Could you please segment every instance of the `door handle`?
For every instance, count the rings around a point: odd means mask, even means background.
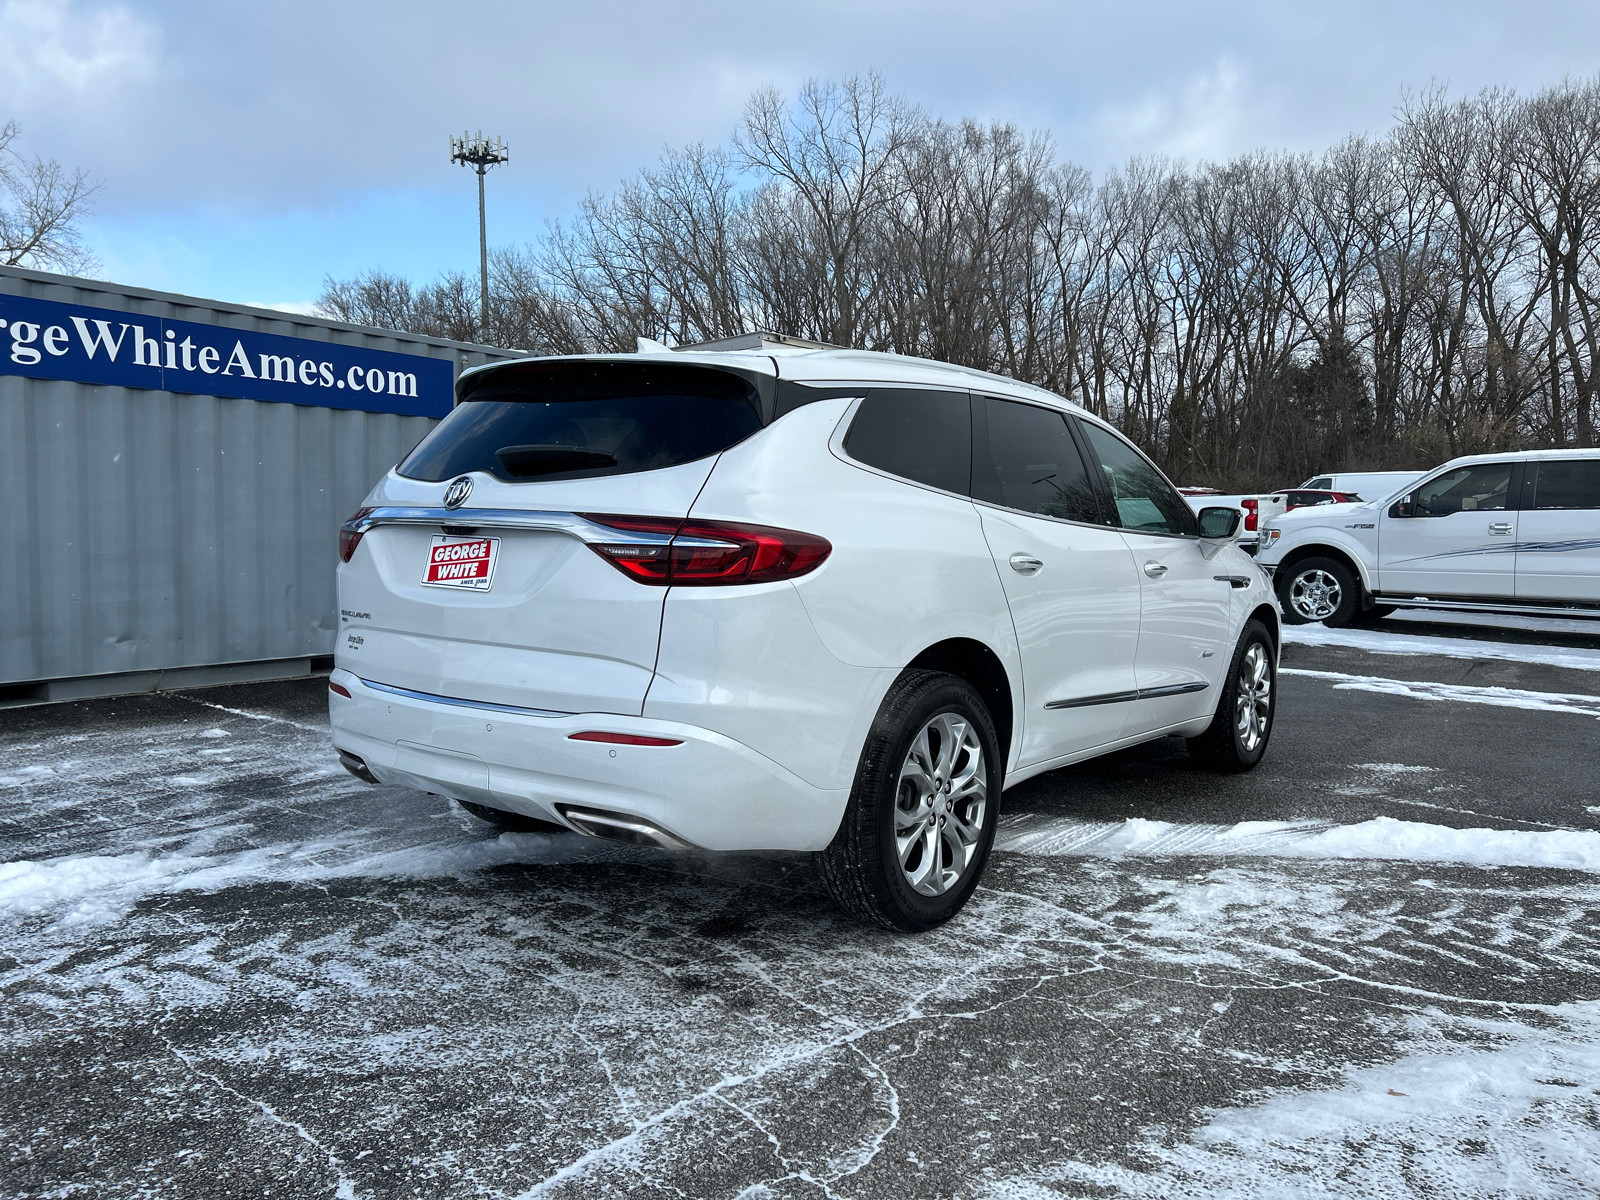
[[[1232,588],[1237,589],[1245,588],[1249,586],[1251,582],[1251,578],[1247,576],[1227,575],[1215,575],[1214,580],[1228,582]]]
[[[1166,564],[1154,561],[1149,561],[1143,566],[1144,573],[1151,578],[1159,578],[1166,574],[1169,568]]]
[[[1489,534],[1508,535],[1512,533],[1512,524],[1509,522],[1497,522],[1489,524]]]
[[[1020,574],[1029,575],[1037,573],[1044,565],[1043,561],[1035,557],[1019,553],[1015,553],[1010,556],[1009,561],[1011,567]]]

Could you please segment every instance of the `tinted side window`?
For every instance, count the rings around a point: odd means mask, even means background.
[[[1534,505],[1535,509],[1600,509],[1600,460],[1545,461],[1538,466],[1537,488]]]
[[[972,494],[976,498],[1017,510],[1088,523],[1100,523],[1099,507],[1090,478],[1063,415],[1042,407],[990,398],[982,401],[987,429],[985,439],[982,424],[973,469]]]
[[[969,490],[971,450],[971,415],[967,393],[902,389],[875,389],[869,392],[859,409],[843,444],[847,454],[860,462],[913,481],[966,496]]]
[[[1080,423],[1081,428],[1099,461],[1106,490],[1115,505],[1117,524],[1129,530],[1154,533],[1197,534],[1197,519],[1186,502],[1144,456],[1119,437],[1088,423]]]
[[[1421,517],[1441,517],[1464,511],[1505,510],[1512,464],[1488,464],[1457,469],[1423,483],[1410,498],[1411,502],[1408,507],[1404,499],[1396,505],[1402,515]]]

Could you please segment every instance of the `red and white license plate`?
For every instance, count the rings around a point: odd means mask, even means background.
[[[499,538],[434,535],[422,583],[426,586],[461,588],[483,591],[490,589],[498,553]]]

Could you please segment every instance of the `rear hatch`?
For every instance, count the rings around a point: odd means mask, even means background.
[[[762,427],[761,381],[747,372],[677,364],[556,360],[517,363],[462,378],[462,402],[389,474],[346,528],[341,548],[338,665],[373,683],[446,697],[560,712],[640,713],[654,672],[666,588],[641,581],[640,561],[660,553],[692,506],[720,452]],[[615,516],[642,518],[620,528],[606,521]]]

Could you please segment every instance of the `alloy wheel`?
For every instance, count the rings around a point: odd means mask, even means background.
[[[1333,574],[1320,569],[1311,569],[1295,577],[1289,589],[1288,599],[1291,606],[1299,616],[1309,621],[1322,621],[1337,612],[1343,599],[1341,583]]]
[[[1240,663],[1236,694],[1235,731],[1241,750],[1252,754],[1266,737],[1271,714],[1272,692],[1272,678],[1270,658],[1266,647],[1261,642],[1254,642],[1247,649]]]
[[[931,717],[912,741],[900,772],[894,816],[895,849],[900,867],[911,887],[923,895],[938,896],[958,885],[976,856],[984,824],[987,801],[987,782],[982,745],[973,726],[958,713],[948,712]]]

